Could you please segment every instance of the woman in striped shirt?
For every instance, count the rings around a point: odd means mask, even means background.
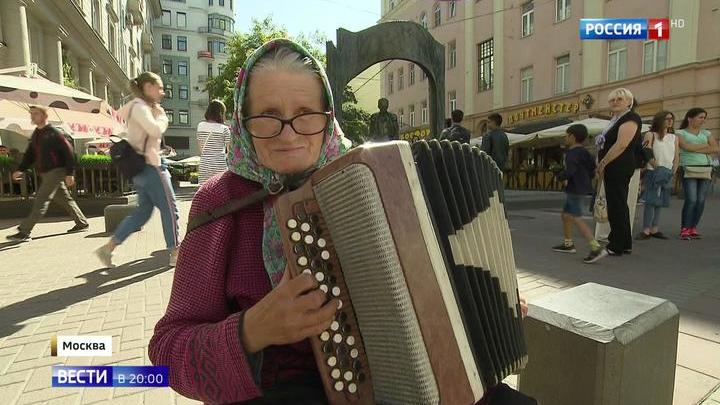
[[[201,185],[214,175],[227,170],[226,151],[230,141],[230,130],[228,126],[224,124],[224,119],[226,108],[222,101],[218,100],[212,100],[209,105],[206,111],[205,116],[206,121],[200,122],[197,129],[197,140],[201,158],[199,170],[199,184]]]

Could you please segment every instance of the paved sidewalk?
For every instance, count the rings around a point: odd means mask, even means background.
[[[51,389],[51,364],[80,365],[84,364],[149,365],[147,346],[155,324],[164,312],[172,285],[173,270],[168,268],[159,217],[156,213],[142,231],[133,235],[117,252],[117,267],[105,273],[91,252],[105,241],[103,217],[90,218],[91,232],[71,235],[63,234],[73,224],[67,220],[50,220],[37,225],[32,243],[17,245],[0,243],[0,273],[4,278],[0,293],[0,404],[199,404],[176,394],[171,389]],[[637,242],[632,256],[588,266],[581,263],[582,254],[568,255],[553,252],[548,248],[560,239],[559,210],[554,208],[523,209],[510,211],[521,292],[530,299],[591,281],[671,299],[681,310],[681,318],[674,404],[695,404],[704,399],[720,384],[720,261],[720,201],[716,198],[707,204],[703,230],[707,238],[700,241],[687,242],[675,240]],[[93,358],[53,358],[49,352],[50,337],[57,334],[92,334],[113,336],[114,356]],[[681,202],[674,200],[672,208],[664,214],[662,225],[676,223]],[[16,222],[0,221],[0,239],[13,232]],[[185,227],[189,203],[187,194],[181,197],[181,227]],[[720,393],[716,393],[703,405],[720,405]],[[676,227],[666,226],[665,231],[673,234]]]

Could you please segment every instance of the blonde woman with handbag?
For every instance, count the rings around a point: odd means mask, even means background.
[[[680,239],[688,240],[693,239],[700,239],[701,235],[696,230],[704,210],[705,199],[709,191],[712,177],[712,155],[720,152],[717,141],[708,130],[702,128],[708,113],[704,109],[695,107],[688,110],[677,132],[680,149],[680,159],[683,172],[683,184],[684,202],[682,212]]]

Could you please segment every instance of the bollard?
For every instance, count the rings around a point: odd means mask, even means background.
[[[639,404],[672,405],[676,363],[679,317],[678,310],[674,304],[666,300],[593,283],[588,283],[529,303],[529,312],[524,322],[529,361],[518,380],[519,391],[536,398],[542,405],[635,405]]]

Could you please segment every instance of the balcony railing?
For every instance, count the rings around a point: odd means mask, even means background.
[[[200,50],[202,51],[198,51],[197,55],[198,59],[213,59],[213,53],[210,51],[204,50]]]
[[[218,28],[214,27],[202,26],[198,29],[199,33],[209,33],[223,36],[227,36],[230,35],[230,31],[225,29]]]

